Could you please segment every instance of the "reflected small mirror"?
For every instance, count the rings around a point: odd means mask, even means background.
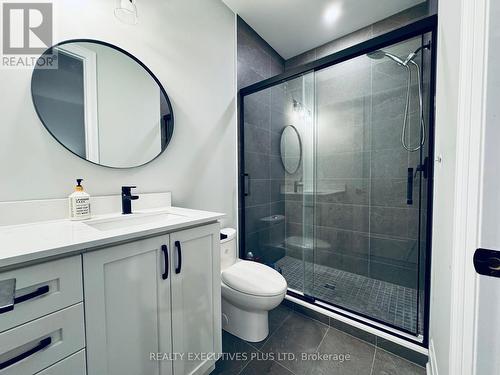
[[[168,96],[158,80],[145,65],[129,53],[108,43],[92,40],[72,40],[57,44],[44,52],[39,61],[53,57],[57,63],[50,67],[39,63],[33,72],[31,87],[33,102],[37,113],[44,126],[57,141],[74,154],[93,163],[109,167],[120,168],[136,167],[145,164],[159,156],[166,148],[173,134],[173,112]]]
[[[296,128],[291,125],[287,125],[283,130],[281,135],[280,146],[280,150],[281,160],[285,170],[290,174],[292,174],[296,172],[300,166],[301,160],[302,149],[300,136]]]

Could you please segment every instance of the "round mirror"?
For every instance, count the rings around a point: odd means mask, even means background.
[[[152,72],[139,60],[127,52],[108,43],[87,39],[66,41],[53,46],[42,54],[33,72],[31,85],[32,97],[36,111],[43,125],[57,141],[74,154],[93,163],[109,167],[120,168],[136,167],[147,163],[159,156],[166,148],[173,134],[174,120],[172,108],[166,92]]]
[[[285,170],[290,174],[295,173],[298,169],[300,165],[301,161],[301,153],[302,153],[300,136],[297,130],[294,126],[290,125],[284,128],[281,135],[280,145],[280,149],[281,159]]]

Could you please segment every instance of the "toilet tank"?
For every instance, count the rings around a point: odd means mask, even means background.
[[[221,238],[220,242],[221,260],[221,271],[235,263],[237,259],[236,236],[236,230],[233,228],[224,228],[220,230]]]

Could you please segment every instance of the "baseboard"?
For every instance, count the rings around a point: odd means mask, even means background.
[[[429,361],[427,364],[426,369],[427,375],[439,375],[438,373],[438,369],[436,361],[436,357],[435,353],[433,340],[431,339],[429,342],[429,350],[428,355]]]

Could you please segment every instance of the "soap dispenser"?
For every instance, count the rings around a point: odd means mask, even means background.
[[[91,214],[90,207],[90,195],[84,191],[83,187],[81,183],[84,179],[77,179],[77,184],[73,193],[69,197],[69,216],[71,220],[82,220],[90,218]]]

